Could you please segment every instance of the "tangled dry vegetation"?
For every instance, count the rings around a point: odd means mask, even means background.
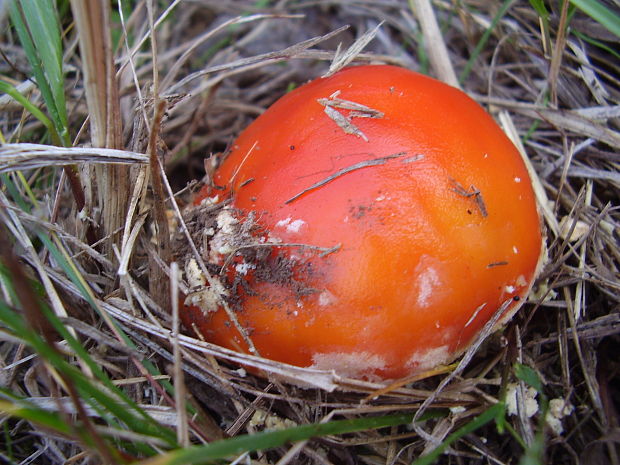
[[[150,442],[129,426],[111,427],[104,409],[91,408],[50,361],[8,322],[12,310],[22,308],[28,322],[76,368],[89,376],[94,368],[48,324],[32,296],[35,289],[90,357],[131,400],[177,435],[177,445],[200,444],[243,434],[329,421],[410,413],[425,421],[300,441],[240,455],[236,463],[405,464],[443,444],[438,463],[517,463],[524,455],[536,463],[619,463],[620,348],[619,148],[620,96],[618,38],[593,19],[558,2],[549,2],[549,18],[541,18],[529,2],[435,1],[432,10],[424,10],[425,1],[269,1],[173,1],[167,11],[149,1],[125,2],[107,18],[103,2],[82,2],[81,13],[62,10],[64,74],[71,148],[52,147],[44,125],[12,97],[0,95],[0,128],[4,145],[0,146],[3,318],[0,333],[1,458],[11,463],[110,463],[119,459],[110,445],[131,452],[128,443]],[[178,333],[176,296],[186,288],[172,252],[170,233],[181,230],[180,212],[238,133],[286,90],[323,74],[359,37],[379,26],[372,42],[350,57],[356,63],[385,62],[430,74],[460,86],[493,114],[529,158],[547,238],[548,258],[532,296],[503,333],[490,336],[458,366],[417,381],[384,386],[291,367],[227,351]],[[2,78],[45,112],[38,87],[30,80],[30,65],[6,14],[2,14]],[[59,414],[66,424],[86,428],[95,440],[89,444],[75,429],[53,431],[16,410],[18,396],[34,407]],[[238,360],[275,375],[267,379],[238,370]],[[505,399],[507,407],[482,422],[491,407]],[[176,448],[153,440],[151,454]],[[76,187],[70,180],[81,179],[83,198],[76,201]],[[122,459],[139,460],[141,448]]]

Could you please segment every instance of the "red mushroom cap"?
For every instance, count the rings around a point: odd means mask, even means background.
[[[261,356],[300,366],[333,369],[341,375],[376,379],[398,378],[451,361],[462,352],[503,303],[511,302],[502,320],[506,321],[526,297],[537,271],[542,245],[540,223],[530,179],[520,154],[491,117],[463,92],[430,78],[401,68],[383,65],[350,67],[327,78],[317,79],[283,96],[241,134],[215,175],[215,184],[224,187],[219,197],[230,197],[234,220],[250,226],[252,242],[227,260],[229,284],[236,294],[232,306]],[[229,348],[247,351],[247,345],[222,310],[208,311],[188,306],[184,320],[195,325],[206,339]],[[207,187],[196,201],[217,192]]]

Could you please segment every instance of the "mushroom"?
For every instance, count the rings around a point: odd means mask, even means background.
[[[225,232],[214,232],[212,244],[227,236],[228,246],[204,255],[221,267],[230,306],[261,356],[299,366],[333,370],[341,376],[370,379],[395,379],[451,362],[465,350],[499,309],[504,309],[498,327],[507,322],[527,296],[539,266],[542,244],[540,221],[531,182],[520,154],[496,123],[478,104],[460,91],[431,78],[394,66],[370,65],[347,68],[327,78],[319,78],[285,95],[243,131],[214,175],[214,185],[204,187],[195,204],[214,197],[230,201],[218,214],[229,217]],[[187,304],[183,316],[186,325],[214,344],[247,352],[247,343],[222,309]]]

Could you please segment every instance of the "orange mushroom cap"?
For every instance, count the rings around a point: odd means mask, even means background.
[[[238,221],[252,220],[256,247],[270,250],[257,262],[237,250],[234,260],[225,260],[230,283],[236,280],[234,309],[259,353],[264,357],[304,367],[333,369],[340,375],[373,379],[399,378],[452,360],[464,351],[485,324],[505,302],[511,302],[502,319],[507,321],[527,294],[537,271],[542,245],[540,223],[530,179],[519,153],[495,122],[478,104],[460,91],[431,78],[398,67],[372,65],[347,68],[330,77],[317,79],[283,96],[240,135],[215,175],[215,184],[224,187],[219,196],[230,198]],[[184,317],[186,325],[196,327],[208,341],[230,348],[247,351],[245,342],[223,311],[187,306]],[[217,191],[206,187],[196,199],[197,203]]]

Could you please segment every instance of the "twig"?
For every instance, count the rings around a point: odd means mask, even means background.
[[[308,192],[323,186],[337,178],[353,171],[373,166],[383,165],[390,160],[404,156],[408,152],[400,152],[395,154],[370,160],[366,160],[344,168],[339,170],[335,173],[303,190],[299,193],[288,199],[283,203],[287,204],[291,203]]]
[[[467,198],[473,198],[474,202],[478,208],[483,218],[486,218],[488,215],[487,208],[481,193],[474,185],[470,186],[469,190],[467,190],[459,183],[453,179],[451,181],[453,185],[452,190],[459,195],[463,196]]]
[[[560,16],[560,20],[557,29],[557,36],[550,66],[548,80],[551,90],[551,99],[555,108],[558,104],[558,82],[564,50],[566,46],[566,36],[569,2],[563,2]]]
[[[172,341],[174,361],[173,373],[175,392],[175,402],[177,413],[177,438],[180,445],[184,447],[189,446],[189,438],[186,403],[186,390],[183,373],[183,367],[181,355],[181,347],[179,343],[180,326],[179,319],[179,270],[177,262],[172,262],[170,266],[171,308],[172,306]]]
[[[381,27],[385,23],[382,20],[376,27],[366,32],[360,37],[343,53],[336,53],[327,73],[326,73],[321,77],[329,77],[343,68],[356,58],[359,54],[374,38]]]
[[[355,117],[370,118],[382,118],[384,113],[359,103],[338,98],[340,91],[337,91],[328,98],[321,98],[317,99],[318,103],[324,106],[324,111],[330,119],[332,119],[345,133],[355,135],[368,143],[368,139],[362,131],[350,121]],[[346,117],[335,109],[349,110],[349,113]]]

